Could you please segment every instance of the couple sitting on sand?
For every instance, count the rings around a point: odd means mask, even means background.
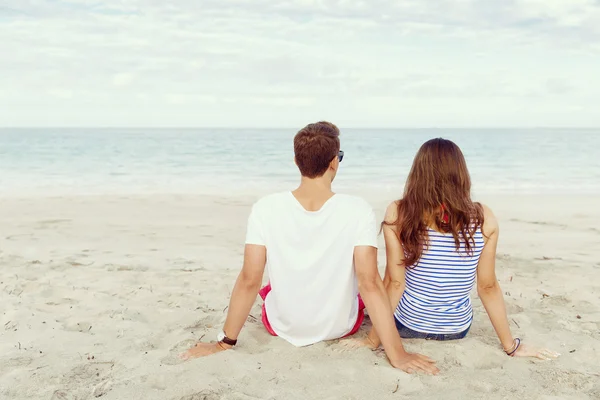
[[[501,289],[495,276],[495,260],[499,231],[497,220],[490,209],[471,200],[469,174],[462,152],[452,141],[434,138],[423,145],[416,156],[407,180],[403,198],[390,204],[381,227],[385,239],[387,262],[383,282],[377,268],[378,225],[372,208],[362,198],[333,193],[331,186],[344,155],[340,150],[339,129],[331,123],[320,122],[304,127],[294,138],[295,161],[302,175],[300,186],[294,191],[270,195],[258,201],[253,207],[248,222],[243,266],[232,293],[225,324],[215,343],[199,343],[182,356],[187,359],[205,356],[233,348],[258,294],[263,298],[262,321],[270,335],[278,336],[296,346],[306,346],[322,341],[346,338],[342,343],[349,347],[377,348],[382,344],[391,365],[409,373],[421,371],[435,374],[439,371],[433,360],[423,355],[408,353],[402,345],[401,337],[444,341],[464,338],[470,329],[473,317],[470,293],[476,281],[479,295],[506,354],[512,356],[550,359],[559,355],[550,351],[531,348],[513,336],[510,330]],[[347,338],[358,331],[363,321],[365,306],[374,326],[365,338]],[[268,270],[269,284],[260,290],[265,266]]]

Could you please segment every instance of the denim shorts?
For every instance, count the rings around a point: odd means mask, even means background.
[[[401,338],[408,339],[419,339],[432,340],[443,341],[456,340],[465,338],[468,333],[470,329],[470,326],[462,332],[450,334],[439,334],[427,333],[415,331],[405,326],[399,321],[395,317],[395,323]]]

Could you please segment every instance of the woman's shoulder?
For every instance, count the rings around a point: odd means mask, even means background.
[[[483,219],[484,223],[483,224],[482,229],[485,235],[488,236],[498,230],[499,227],[497,219],[490,207],[485,204],[481,203],[475,203],[482,209],[483,215]]]
[[[479,207],[480,207],[483,213],[484,218],[486,219],[490,218],[491,219],[495,219],[495,216],[491,208],[487,205],[483,203],[477,202],[478,203],[474,203]]]
[[[393,223],[397,222],[399,213],[398,215],[400,200],[395,200],[388,205],[385,214],[384,221],[387,223]]]

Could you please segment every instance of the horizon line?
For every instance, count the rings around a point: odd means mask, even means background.
[[[239,126],[233,127],[229,126],[87,126],[84,125],[80,126],[0,126],[0,130],[16,129],[150,129],[154,130],[163,129],[174,129],[189,130],[196,129],[207,130],[211,129],[218,130],[231,130],[242,129],[257,130],[261,129],[270,130],[278,130],[283,129],[287,130],[300,129],[298,126],[292,127],[267,127],[245,126]],[[412,127],[407,126],[403,127],[347,126],[342,126],[335,124],[341,129],[362,129],[385,130],[455,130],[459,129],[470,130],[482,129],[495,130],[517,129],[522,130],[535,130],[546,129],[550,130],[569,129],[587,130],[600,129],[600,126],[460,126],[456,127],[448,126]]]

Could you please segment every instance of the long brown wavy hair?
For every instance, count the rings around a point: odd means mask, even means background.
[[[450,140],[438,138],[430,140],[423,144],[415,157],[412,167],[406,182],[403,198],[398,201],[398,217],[396,221],[384,221],[382,225],[394,226],[405,254],[403,265],[409,267],[415,265],[421,257],[428,238],[428,228],[433,222],[439,231],[453,234],[457,252],[463,242],[468,255],[472,255],[475,244],[475,233],[484,223],[483,209],[480,203],[473,202],[470,195],[471,181],[464,157],[459,147]]]

